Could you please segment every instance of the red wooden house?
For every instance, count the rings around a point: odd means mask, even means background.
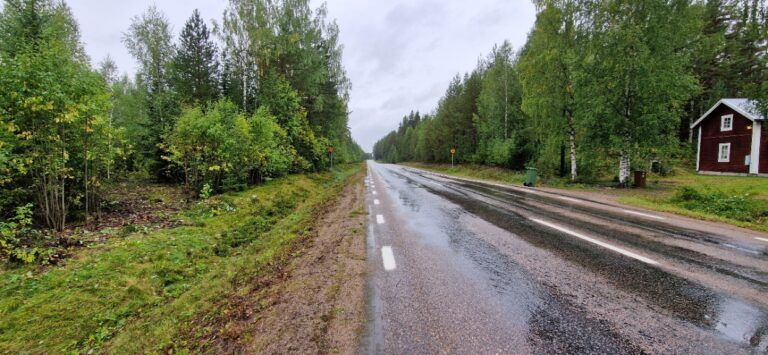
[[[729,174],[733,175],[760,174],[768,174],[768,144],[766,140],[768,134],[763,134],[762,128],[765,117],[759,113],[754,102],[747,99],[722,99],[690,126],[698,132],[697,171],[703,174]]]

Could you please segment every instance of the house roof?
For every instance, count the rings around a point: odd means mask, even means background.
[[[765,116],[761,113],[760,113],[754,100],[743,98],[726,98],[719,101],[691,125],[691,129],[695,127],[711,114],[714,110],[722,104],[727,106],[752,121],[761,121],[765,120]]]

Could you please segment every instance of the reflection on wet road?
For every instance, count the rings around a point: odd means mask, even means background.
[[[768,244],[738,231],[708,230],[690,221],[547,192],[454,179],[415,169],[370,162],[367,180],[369,212],[369,319],[361,350],[367,353],[746,353],[768,352]]]

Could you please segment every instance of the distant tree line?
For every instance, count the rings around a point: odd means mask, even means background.
[[[725,97],[745,97],[757,100],[762,111],[768,113],[768,27],[765,22],[768,11],[765,0],[599,0],[536,0],[537,19],[525,45],[516,52],[507,42],[495,47],[472,72],[454,78],[433,112],[429,114],[409,113],[398,127],[374,145],[374,158],[390,162],[410,161],[449,162],[451,148],[455,148],[457,161],[521,169],[529,164],[546,174],[568,176],[572,181],[599,178],[618,166],[617,180],[626,186],[632,168],[646,169],[648,160],[692,157],[690,124],[718,100]]]
[[[82,222],[99,210],[102,195],[109,184],[131,176],[171,183],[184,183],[191,197],[203,190],[218,192],[240,189],[263,179],[293,173],[322,170],[329,168],[329,148],[334,148],[334,162],[360,161],[364,153],[349,135],[347,106],[350,83],[341,62],[338,26],[327,18],[325,6],[313,10],[308,0],[231,0],[222,19],[210,28],[195,9],[176,40],[166,17],[155,5],[133,19],[122,40],[139,65],[135,77],[120,76],[114,62],[109,57],[93,68],[81,42],[77,23],[63,0],[5,0],[0,15],[0,253],[22,261],[34,259],[35,226],[61,230],[70,222]]]

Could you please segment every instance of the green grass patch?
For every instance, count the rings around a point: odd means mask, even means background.
[[[32,266],[9,269],[0,275],[0,353],[35,353],[86,352],[131,353],[163,352],[169,349],[182,350],[188,346],[180,336],[195,330],[192,320],[215,316],[227,296],[239,292],[244,282],[269,274],[275,263],[290,257],[290,248],[305,236],[321,206],[336,195],[352,175],[364,168],[362,164],[338,167],[334,172],[289,176],[244,191],[211,198],[182,213],[189,226],[143,233],[126,230],[122,237],[103,244],[91,246],[68,261],[66,265],[43,270]]]
[[[768,231],[768,182],[768,178],[752,176],[723,176],[701,175],[691,170],[676,169],[673,175],[662,177],[652,175],[648,177],[648,189],[618,189],[610,192],[617,196],[619,202],[653,210],[673,213],[699,219],[720,222],[760,231]]]

